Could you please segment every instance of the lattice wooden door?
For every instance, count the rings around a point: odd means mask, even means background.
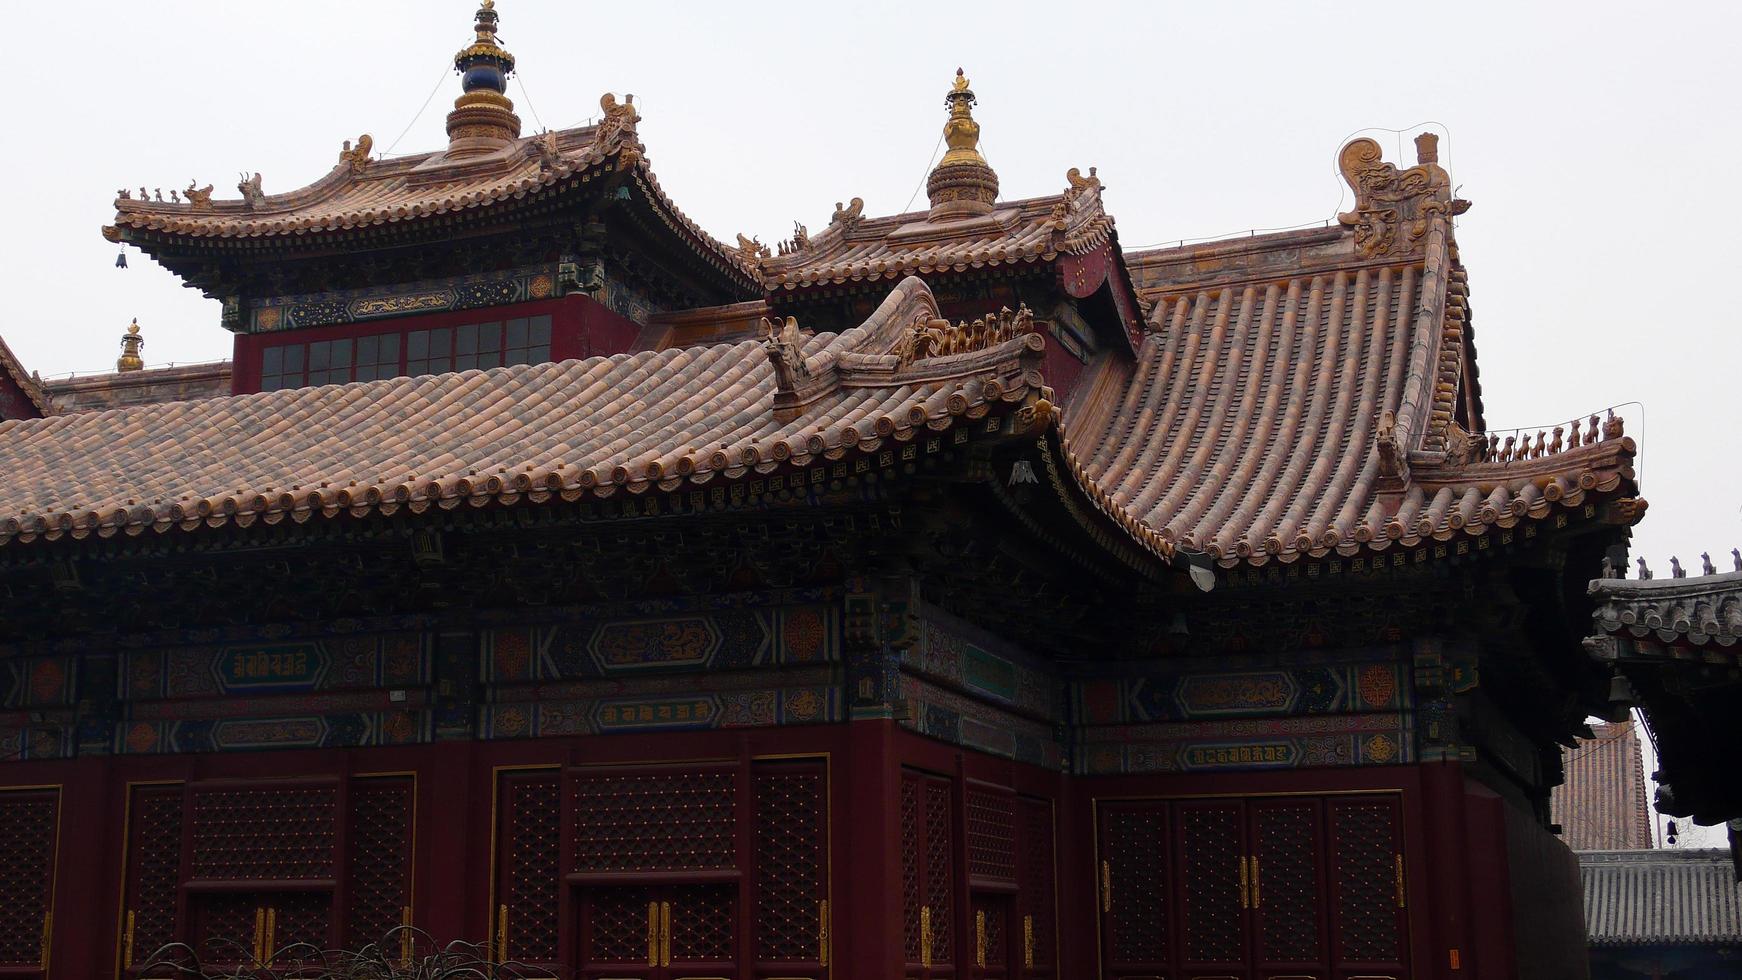
[[[492,936],[498,959],[553,969],[561,962],[560,932],[562,776],[559,769],[502,772],[497,789],[497,815],[494,895],[496,906],[492,924]]]
[[[1013,942],[1018,953],[1021,976],[1040,980],[1054,976],[1057,968],[1056,931],[1055,850],[1053,804],[1048,800],[1020,796],[1017,802],[1018,891],[1016,901]]]
[[[1250,800],[1249,862],[1253,963],[1261,976],[1323,977],[1327,958],[1324,866],[1321,802],[1317,799],[1292,797]]]
[[[1329,798],[1325,804],[1329,858],[1331,945],[1338,976],[1359,975],[1380,978],[1404,978],[1408,961],[1406,872],[1403,858],[1399,801],[1393,795]]]
[[[1098,882],[1103,963],[1109,980],[1144,977],[1157,978],[1171,976],[1173,899],[1169,888],[1172,881],[1170,814],[1167,802],[1104,803],[1098,814]]]
[[[1015,933],[1013,926],[1014,895],[1009,893],[974,892],[971,897],[971,917],[974,945],[970,975],[981,980],[1002,980],[1019,975],[1018,961],[1011,948]]]
[[[822,761],[796,760],[756,762],[752,775],[755,812],[754,845],[754,956],[756,973],[766,976],[825,978],[830,965],[831,926],[829,913],[827,769]]]
[[[1179,924],[1176,962],[1183,974],[1195,977],[1220,976],[1240,980],[1246,976],[1247,940],[1248,868],[1245,847],[1245,806],[1240,800],[1206,800],[1181,802],[1174,805],[1175,876],[1174,889]]]
[[[0,791],[0,976],[41,977],[48,971],[53,928],[53,887],[58,845],[59,789]]]
[[[955,892],[953,783],[949,778],[912,771],[902,772],[899,809],[902,871],[903,943],[907,977],[919,980],[954,976],[956,955],[953,896]]]
[[[579,976],[634,980],[685,980],[692,977],[732,980],[740,975],[738,964],[740,919],[735,881],[676,885],[591,885],[583,888],[576,906],[579,917]]]
[[[178,901],[181,873],[184,790],[181,784],[135,786],[131,789],[128,805],[126,892],[123,909],[121,963],[124,974],[133,976],[137,966],[149,961],[155,953],[178,939]]]

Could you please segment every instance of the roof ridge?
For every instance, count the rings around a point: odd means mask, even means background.
[[[0,339],[0,367],[43,417],[52,415],[52,402],[42,387],[37,377],[26,371],[22,363],[1,336]]]

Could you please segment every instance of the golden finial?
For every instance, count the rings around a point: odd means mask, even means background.
[[[121,340],[122,352],[116,363],[116,371],[121,372],[140,371],[144,366],[140,352],[143,345],[143,339],[140,334],[140,328],[135,317]]]
[[[475,15],[474,42],[455,55],[455,68],[461,74],[463,93],[456,101],[446,121],[450,141],[449,153],[453,156],[475,155],[503,149],[520,136],[520,118],[513,113],[513,102],[505,96],[507,78],[515,69],[514,57],[502,47],[497,32],[499,19],[492,0],[483,0]]]
[[[951,89],[945,99],[950,114],[944,128],[944,138],[949,148],[929,177],[927,187],[934,219],[968,216],[989,213],[998,195],[998,178],[978,148],[981,127],[971,114],[976,99],[963,69],[959,67]]]

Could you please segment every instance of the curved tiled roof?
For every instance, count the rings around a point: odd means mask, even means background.
[[[3,338],[0,338],[0,372],[14,384],[40,415],[48,415],[51,410],[50,401],[35,377],[28,373]]]
[[[1594,579],[1587,590],[1599,603],[1592,620],[1600,632],[1695,646],[1736,650],[1742,638],[1742,570],[1696,577],[1641,580]]]
[[[1103,209],[1098,179],[1079,178],[1062,194],[999,203],[989,215],[933,221],[926,210],[865,220],[841,214],[825,230],[780,255],[762,259],[761,272],[768,290],[793,289],[811,285],[894,279],[908,275],[1055,259],[1060,255],[1085,254],[1107,243],[1112,236],[1113,220]]]
[[[778,382],[765,343],[747,342],[135,407],[0,425],[0,542],[254,522],[487,503],[647,492],[864,452],[1022,401],[1037,392],[1035,336],[898,369],[889,352],[916,316],[937,314],[935,303],[922,281],[902,283],[865,324],[837,335],[820,334],[803,340],[804,363],[811,376],[838,375],[838,385],[783,421],[771,408]]]
[[[1141,261],[1164,274],[1139,275],[1141,293],[1153,306],[1151,328],[1135,363],[1080,408],[1074,435],[1091,480],[1165,538],[1233,565],[1440,540],[1546,516],[1558,506],[1579,505],[1590,492],[1631,491],[1633,445],[1612,421],[1601,440],[1574,427],[1570,445],[1561,432],[1518,444],[1464,434],[1454,420],[1462,372],[1463,281],[1445,218],[1435,216],[1421,249],[1363,257],[1349,232],[1328,230],[1272,236],[1266,243],[1194,248]]]
[[[748,284],[756,283],[755,271],[740,254],[718,242],[677,209],[655,179],[632,128],[618,128],[602,143],[595,139],[602,127],[588,126],[516,139],[501,150],[484,155],[453,158],[445,151],[358,162],[347,153],[327,175],[307,187],[265,197],[252,204],[245,200],[212,200],[204,205],[117,198],[114,226],[104,231],[111,240],[128,239],[128,232],[148,232],[193,239],[242,240],[308,237],[384,227],[445,215],[462,214],[535,197],[566,185],[587,182],[608,171],[628,169],[670,225],[718,264],[729,269]],[[541,160],[547,137],[554,142],[554,160]]]
[[[1584,895],[1585,923],[1591,946],[1693,945],[1730,945],[1742,942],[1742,885],[1738,884],[1729,854],[1720,849],[1589,851],[1579,853]]]

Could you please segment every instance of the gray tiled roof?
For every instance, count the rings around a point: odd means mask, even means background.
[[[1720,849],[1681,850],[1587,851],[1579,853],[1583,883],[1587,933],[1591,946],[1654,945],[1716,945],[1742,942],[1742,895],[1728,851]]]

